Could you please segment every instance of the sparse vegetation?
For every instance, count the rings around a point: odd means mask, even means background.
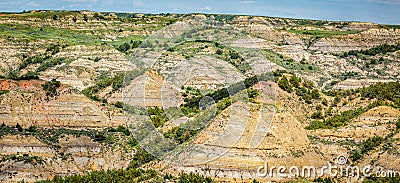
[[[349,156],[352,161],[356,161],[362,158],[364,155],[365,154],[374,149],[382,143],[384,139],[382,137],[376,136],[374,137],[366,139],[368,140],[362,141],[359,145],[359,149],[353,150],[350,156]]]
[[[111,144],[114,143],[111,137],[113,133],[120,132],[126,136],[130,136],[130,132],[128,128],[124,126],[120,126],[116,128],[107,128],[101,131],[93,129],[87,130],[78,130],[62,128],[49,128],[51,129],[41,128],[36,126],[32,126],[28,128],[24,128],[17,123],[15,127],[8,126],[3,123],[0,127],[0,137],[7,135],[17,135],[34,136],[46,144],[56,149],[60,148],[58,143],[58,139],[66,135],[72,135],[76,137],[85,136],[89,137],[95,141],[106,144],[109,143]]]
[[[335,36],[340,35],[355,34],[361,32],[359,31],[353,31],[347,30],[349,31],[344,31],[326,30],[303,30],[291,29],[286,31],[298,34],[314,36],[315,38],[319,38]]]
[[[289,70],[298,71],[305,71],[310,72],[319,70],[320,69],[316,66],[306,63],[304,60],[299,62],[294,60],[291,58],[275,52],[271,50],[265,49],[263,50],[262,50],[264,54],[268,60],[277,64]]]
[[[52,81],[46,81],[45,84],[42,85],[43,89],[44,90],[45,90],[47,96],[53,97],[54,96],[58,95],[57,89],[61,86],[61,83],[55,79],[50,80]]]
[[[3,156],[0,160],[0,162],[11,161],[28,163],[37,166],[35,165],[40,165],[44,164],[44,162],[42,158],[37,156],[33,156],[26,154],[21,155],[17,155],[13,154],[14,155],[9,155]]]
[[[350,122],[355,118],[359,116],[363,113],[375,107],[389,105],[389,104],[381,100],[376,100],[378,101],[373,102],[366,107],[360,107],[352,110],[348,110],[343,112],[339,114],[337,114],[329,118],[321,120],[312,121],[309,126],[305,127],[309,130],[321,129],[319,128],[329,129],[338,127],[346,125]]]
[[[120,73],[114,76],[108,77],[101,77],[96,83],[96,84],[90,87],[84,89],[82,92],[84,95],[93,100],[98,101],[105,103],[107,103],[107,100],[99,97],[97,95],[98,93],[107,87],[111,86],[113,90],[114,91],[115,91],[127,85],[129,85],[130,81],[144,72],[145,71],[139,70],[135,70],[133,71],[129,71],[125,73]]]
[[[246,73],[251,70],[250,64],[246,62],[246,61],[236,50],[226,47],[221,44],[220,43],[206,40],[196,40],[192,41],[188,41],[184,42],[181,44],[174,47],[168,49],[168,51],[181,53],[182,54],[187,58],[193,57],[193,55],[204,54],[204,49],[214,48],[212,49],[216,51],[214,56],[219,59],[223,60],[229,63],[239,70],[242,73]],[[211,56],[211,51],[210,54]]]
[[[88,173],[85,175],[75,175],[63,177],[55,176],[52,180],[38,181],[38,183],[61,183],[74,182],[78,183],[91,182],[113,182],[126,183],[134,181],[135,182],[157,182],[159,183],[173,181],[171,182],[188,183],[210,183],[215,182],[210,178],[206,177],[193,173],[186,174],[182,172],[176,177],[169,174],[163,175],[158,174],[155,170],[151,169],[129,168],[124,170],[122,169],[117,170],[99,171],[95,171]]]
[[[213,98],[216,104],[215,107],[215,115],[212,109],[198,115],[195,119],[191,121],[176,127],[164,134],[164,136],[168,138],[173,139],[178,143],[182,143],[186,142],[194,136],[200,131],[217,115],[232,104],[232,97],[241,92],[247,92],[247,95],[250,102],[254,102],[254,98],[260,95],[259,91],[249,87],[260,81],[266,80],[266,76],[254,76],[246,78],[243,83],[241,82],[232,85],[226,88],[221,89],[205,95],[206,96]],[[182,111],[187,110],[199,112],[199,102],[204,96],[198,94],[191,98],[186,100],[184,104],[181,107]]]
[[[163,126],[165,122],[169,120],[165,113],[163,109],[158,107],[149,107],[147,111],[153,124],[156,128]]]
[[[394,52],[400,50],[400,44],[394,45],[390,45],[385,44],[365,50],[353,50],[340,54],[340,56],[344,58],[344,57],[353,56],[362,57],[362,55],[367,55],[372,56],[380,54],[385,54],[389,52]]]
[[[312,82],[308,81],[303,81],[303,80],[292,73],[290,79],[290,81],[284,74],[282,74],[286,72],[276,71],[274,73],[275,78],[278,80],[278,86],[282,89],[290,93],[294,91],[300,98],[308,104],[312,104],[312,100],[319,100],[321,96],[320,92],[318,89],[314,88],[314,84]]]

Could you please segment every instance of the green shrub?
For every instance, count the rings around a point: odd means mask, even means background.
[[[124,134],[125,136],[129,136],[131,134],[129,128],[128,128],[124,126],[120,125],[116,128],[107,128],[106,130],[109,132],[120,132]]]
[[[148,111],[148,115],[149,115],[151,120],[153,124],[156,128],[163,126],[165,122],[167,122],[169,120],[168,116],[166,116],[163,109],[158,107],[149,107],[147,111]]]
[[[119,51],[123,53],[124,53],[131,49],[131,45],[130,47],[129,43],[125,43],[121,45],[117,48],[118,50]]]
[[[334,128],[346,125],[349,122],[356,117],[357,117],[368,110],[369,107],[365,107],[367,108],[359,108],[352,110],[345,111],[340,114],[332,116],[331,118],[325,119],[321,121],[315,121],[311,122],[309,126],[306,127],[306,129],[310,129],[308,130],[323,128],[327,129]]]
[[[361,152],[359,151],[361,150],[355,150],[351,151],[349,158],[353,161],[356,161],[362,158],[363,156]]]
[[[82,92],[85,96],[93,100],[98,101],[103,103],[107,103],[107,100],[99,97],[98,98],[97,93],[109,86],[112,86],[113,90],[115,91],[129,84],[131,80],[144,72],[144,70],[133,70],[135,71],[130,71],[123,73],[116,74],[115,76],[107,77],[100,77],[100,79],[94,85],[84,89]]]
[[[321,111],[316,111],[318,112],[314,112],[311,116],[312,119],[322,119],[323,117],[323,115]]]
[[[115,103],[114,102],[114,106],[118,108],[122,108],[121,109],[125,106],[124,105],[122,102],[118,101]]]
[[[398,50],[400,50],[400,44],[394,45],[390,45],[384,44],[376,47],[371,48],[366,50],[352,50],[344,53],[339,56],[344,57],[346,57],[350,55],[359,56],[360,54],[364,55],[368,55],[373,56],[379,54],[384,54],[390,52],[394,52]]]
[[[293,91],[292,88],[292,87],[289,82],[287,78],[285,77],[287,76],[281,76],[283,77],[279,80],[278,85],[280,88],[290,93]]]
[[[173,129],[163,135],[167,138],[174,139],[174,141],[178,143],[179,144],[181,144],[187,141],[192,137],[197,134],[197,132],[200,130],[193,130],[185,129],[184,127],[180,127],[174,127]]]
[[[179,174],[178,183],[210,183],[214,181],[211,178],[196,174],[191,172],[191,173],[188,174],[182,173]]]
[[[46,81],[45,84],[42,85],[43,89],[44,90],[45,90],[47,96],[56,96],[57,94],[57,90],[61,85],[61,83],[55,79],[50,80],[52,81]]]
[[[301,80],[301,79],[297,77],[297,76],[293,74],[290,79],[290,83],[291,83],[293,87],[298,88],[300,86]]]
[[[0,90],[0,95],[6,94],[10,92],[9,90]]]
[[[23,130],[23,129],[18,122],[15,127],[16,127],[19,132],[22,132]]]
[[[56,175],[52,180],[46,180],[38,181],[38,183],[68,183],[72,182],[76,183],[97,182],[105,183],[108,182],[116,182],[120,183],[137,182],[154,182],[159,183],[166,182],[189,183],[210,183],[214,182],[211,178],[202,176],[198,174],[192,173],[185,173],[181,172],[177,177],[167,174],[163,176],[159,174],[154,170],[150,169],[143,169],[131,166],[126,169],[107,170],[95,171],[89,172],[83,175],[73,175],[62,177]]]
[[[362,158],[364,155],[365,154],[372,150],[373,150],[382,143],[384,139],[382,137],[376,136],[374,137],[368,138],[367,140],[363,141],[359,144],[359,148],[351,152],[350,157],[353,161],[356,161]]]
[[[254,102],[254,99],[258,96],[260,96],[260,92],[256,89],[252,88],[248,88],[247,91],[248,97],[251,102]]]
[[[395,103],[393,107],[400,108],[400,82],[396,81],[398,82],[377,83],[368,87],[361,88],[354,91],[360,93],[361,97],[368,98],[372,99],[375,98],[379,100],[389,100]]]
[[[9,67],[7,69],[3,69],[2,67],[2,71],[4,75],[3,77],[6,79],[18,80],[19,78],[20,67],[15,68]]]
[[[62,58],[56,58],[54,59],[49,59],[42,62],[40,66],[36,69],[36,72],[41,72],[46,70],[47,69],[65,62],[70,61],[70,59]]]
[[[37,72],[28,71],[27,73],[19,78],[19,80],[28,80],[35,79],[39,79],[38,74]]]
[[[400,118],[399,118],[396,124],[396,128],[399,129],[400,129]]]
[[[155,157],[149,153],[144,149],[139,146],[137,146],[136,152],[134,156],[130,165],[130,167],[132,167],[136,168],[144,164],[156,159],[156,157]]]

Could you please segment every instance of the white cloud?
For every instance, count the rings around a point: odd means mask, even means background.
[[[76,7],[80,7],[82,5],[78,4],[70,4],[72,5],[67,5],[72,8]]]
[[[200,9],[202,10],[211,11],[213,9],[211,7],[207,6]]]
[[[240,1],[241,4],[252,4],[256,2],[251,0],[246,0],[244,1]]]
[[[41,5],[39,4],[34,2],[31,2],[27,3],[27,6],[30,7],[37,7]]]

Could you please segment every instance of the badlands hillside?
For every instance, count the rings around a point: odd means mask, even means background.
[[[72,182],[180,182],[252,182],[277,181],[374,182],[399,181],[398,177],[392,178],[331,176],[315,177],[292,177],[260,176],[256,171],[267,161],[269,166],[314,166],[319,168],[338,161],[338,157],[346,158],[343,165],[364,167],[370,165],[373,170],[400,171],[400,26],[358,22],[339,22],[248,16],[189,14],[139,14],[81,11],[30,11],[21,13],[0,13],[0,182],[33,182],[37,181]]]

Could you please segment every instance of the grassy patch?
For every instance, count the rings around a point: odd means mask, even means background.
[[[31,12],[13,13],[6,13],[4,17],[9,18],[14,18],[20,20],[28,20],[32,18],[45,19],[53,19],[53,17],[58,16],[56,17],[60,18],[68,16],[75,16],[79,14],[78,12],[74,11],[45,11],[43,12]]]
[[[195,40],[193,41],[187,41],[181,44],[169,49],[169,51],[173,52],[177,52],[182,54],[187,58],[193,57],[195,55],[203,55],[211,53],[209,50],[211,49],[216,54],[212,54],[217,58],[223,60],[234,66],[236,68],[242,73],[244,74],[251,70],[250,66],[238,52],[234,50],[224,46],[217,42],[215,42],[204,40]]]
[[[292,33],[294,33],[304,35],[309,35],[318,38],[323,38],[328,37],[341,35],[354,34],[360,33],[362,31],[351,30],[345,31],[327,30],[300,30],[292,29],[290,30],[285,30]]]
[[[129,129],[123,126],[116,128],[107,128],[101,131],[96,130],[92,129],[88,130],[77,130],[61,128],[53,128],[47,129],[34,126],[27,128],[22,128],[18,123],[15,127],[11,126],[8,126],[3,123],[0,127],[0,137],[7,135],[27,135],[34,136],[46,144],[56,149],[60,148],[58,143],[60,138],[66,135],[72,135],[76,137],[85,136],[89,137],[95,141],[102,143],[107,143],[111,144],[115,142],[112,139],[112,133],[108,132],[120,132],[127,136],[130,135]]]
[[[318,67],[307,63],[303,60],[299,62],[296,61],[291,58],[275,52],[271,50],[267,49],[263,49],[262,51],[268,60],[277,64],[278,65],[283,67],[289,70],[302,71],[311,71],[309,72],[320,70]]]
[[[83,30],[74,30],[66,28],[59,28],[47,26],[45,27],[34,27],[26,25],[20,24],[0,24],[0,36],[7,38],[17,38],[29,41],[34,41],[40,39],[48,40],[52,42],[62,42],[66,43],[70,45],[82,44],[87,45],[99,45],[103,42],[100,36],[95,35],[93,31]]]
[[[394,52],[400,50],[400,44],[394,45],[390,45],[384,44],[365,50],[353,50],[340,54],[339,56],[343,58],[350,56],[355,56],[359,58],[363,58],[365,56],[363,55],[374,56],[380,54],[384,54]]]
[[[313,45],[315,41],[321,38],[328,38],[328,37],[344,35],[351,34],[356,34],[362,31],[358,31],[350,30],[345,31],[327,30],[305,30],[291,29],[289,30],[285,30],[285,31],[298,34],[300,35],[304,35],[310,38],[309,39],[305,44],[308,47],[306,48],[310,48]]]
[[[0,160],[0,162],[3,162],[11,160],[13,161],[20,162],[28,163],[33,165],[44,164],[44,162],[42,158],[37,156],[33,156],[26,154],[21,155],[17,155],[13,154],[14,155],[9,155],[3,156]]]
[[[388,100],[394,103],[389,104],[387,104],[395,108],[399,109],[400,107],[400,82],[395,82],[376,83],[367,87],[360,88],[356,89],[346,90],[332,90],[325,92],[326,95],[334,97],[342,97],[349,96],[356,97],[356,95],[358,95],[363,98],[375,99],[382,100]]]
[[[129,36],[126,36],[118,39],[111,42],[109,43],[112,45],[116,47],[117,47],[125,43],[127,43],[127,42],[132,44],[132,42],[137,41],[142,41],[146,39],[148,37],[144,36],[133,35]]]
[[[111,86],[113,88],[113,92],[129,84],[131,80],[144,73],[144,70],[133,70],[135,71],[130,71],[123,73],[116,74],[115,76],[105,77],[100,77],[100,78],[94,85],[84,89],[82,92],[85,96],[95,101],[104,102],[102,103],[107,103],[107,100],[99,97],[97,95],[98,93],[107,87]]]
[[[392,29],[400,29],[400,25],[379,25],[379,28]]]
[[[329,118],[321,120],[316,120],[311,122],[309,126],[306,127],[307,130],[324,129],[330,129],[335,128],[346,125],[354,119],[362,114],[367,111],[378,106],[388,106],[391,104],[382,100],[378,100],[373,102],[366,107],[361,107],[356,109],[345,111],[340,114],[335,115]]]

